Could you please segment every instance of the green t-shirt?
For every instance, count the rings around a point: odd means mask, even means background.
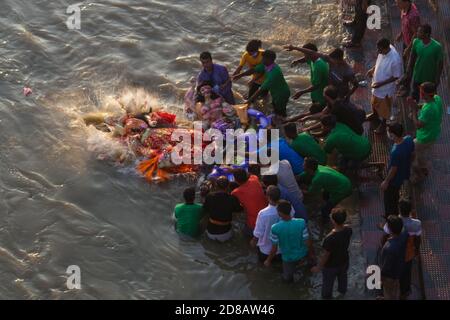
[[[306,223],[304,219],[297,219],[295,218],[288,221],[282,220],[272,226],[270,238],[273,244],[278,245],[282,256],[282,260],[286,262],[292,262],[297,261],[305,257],[309,251],[305,241],[309,239],[308,231],[306,227]]]
[[[441,44],[432,38],[431,41],[426,47],[421,39],[416,38],[413,42],[412,48],[412,52],[416,54],[417,58],[414,68],[413,78],[415,82],[423,83],[426,82],[431,82],[435,83],[436,81],[439,63],[443,60],[443,49]]]
[[[317,89],[311,92],[311,101],[319,103],[324,106],[326,103],[323,93],[324,88],[328,85],[329,77],[329,66],[327,62],[320,58],[313,62],[313,61],[309,60],[308,62],[311,72],[311,84],[317,87]]]
[[[371,145],[367,137],[363,135],[358,135],[346,125],[339,122],[337,122],[335,127],[328,136],[325,142],[324,149],[325,153],[332,153],[335,148],[344,158],[351,160],[363,160],[367,158],[370,154],[371,150]]]
[[[352,192],[352,185],[350,180],[346,176],[335,170],[329,167],[319,165],[317,171],[314,176],[311,183],[308,192],[313,193],[319,193],[325,191],[329,193],[331,202],[336,205],[341,201],[350,196]],[[305,172],[300,176],[305,176],[308,174]]]
[[[265,70],[265,66],[262,64],[260,64],[255,67],[255,71],[258,73],[265,74],[265,80],[261,85],[260,89],[269,91],[272,97],[272,101],[276,104],[285,104],[289,100],[290,94],[290,90],[288,85],[283,75],[281,68],[277,64],[273,67],[271,71],[267,72]]]
[[[418,120],[424,123],[424,127],[418,129],[416,135],[417,141],[422,144],[435,142],[438,138],[441,132],[441,126],[443,114],[443,109],[442,100],[440,96],[436,95],[434,97],[434,101],[424,104],[420,111],[418,116]]]
[[[202,205],[198,204],[188,204],[182,203],[184,204],[177,204],[175,207],[175,217],[177,220],[176,226],[177,232],[194,237],[198,236],[199,230],[200,222],[203,216],[203,209]]]
[[[290,145],[296,152],[304,158],[307,157],[312,157],[316,159],[320,164],[326,164],[327,158],[326,154],[319,145],[316,141],[310,134],[306,133],[301,133],[294,139]]]

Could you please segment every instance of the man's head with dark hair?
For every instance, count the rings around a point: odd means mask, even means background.
[[[433,99],[435,94],[436,94],[436,86],[434,83],[430,82],[425,82],[420,85],[420,94],[422,99],[427,100]]]
[[[224,176],[220,176],[216,181],[217,188],[221,191],[226,191],[228,188],[229,184],[229,180]]]
[[[315,44],[311,43],[307,43],[302,46],[303,48],[311,50],[317,52],[318,50],[317,46]],[[306,54],[306,52],[304,55],[307,60],[313,60],[312,56],[310,54]]]
[[[236,182],[240,185],[244,184],[248,179],[249,178],[246,170],[245,170],[241,168],[238,168],[234,170],[233,175]]]
[[[400,10],[407,10],[411,4],[411,0],[396,0],[397,5]]]
[[[387,126],[388,133],[394,135],[394,138],[402,138],[404,132],[403,125],[397,122],[393,122],[395,123],[389,123]]]
[[[249,164],[248,168],[248,172],[250,175],[254,175],[258,177],[259,179],[261,176],[261,166],[258,164]]]
[[[273,205],[278,203],[280,199],[281,195],[281,191],[280,190],[277,186],[272,185],[267,188],[266,194],[270,203]]]
[[[390,215],[387,219],[387,225],[392,234],[396,235],[400,235],[402,231],[403,227],[403,223],[402,219],[398,216],[394,215]]]
[[[202,64],[203,68],[209,72],[212,70],[213,66],[212,56],[210,52],[205,51],[200,54],[200,60]]]
[[[341,208],[336,208],[332,210],[331,215],[331,219],[336,225],[341,226],[345,223],[347,216],[346,210]]]
[[[378,40],[377,45],[378,53],[381,54],[386,55],[390,50],[390,44],[391,46],[390,40],[386,38],[381,38],[383,39]]]
[[[249,54],[254,55],[255,53],[257,54],[259,50],[262,46],[262,44],[261,40],[254,39],[249,41],[246,47],[246,50]]]
[[[329,105],[333,105],[338,98],[339,94],[339,93],[338,89],[334,86],[333,85],[329,85],[325,87],[323,93],[324,97]]]
[[[265,50],[263,54],[263,57],[262,62],[265,66],[269,66],[273,64],[275,62],[276,58],[277,57],[275,52],[271,50]]]
[[[327,115],[322,116],[320,120],[323,128],[326,131],[330,131],[335,128],[337,121],[335,116],[331,114],[327,114]]]
[[[411,213],[412,209],[412,206],[410,201],[404,200],[400,200],[399,203],[399,207],[400,215],[403,217],[409,217]]]
[[[278,184],[278,179],[277,175],[263,175],[262,178],[262,183],[263,183],[265,187],[272,186],[277,186]]]
[[[284,220],[289,220],[291,219],[291,215],[290,214],[292,210],[292,206],[291,205],[288,201],[284,200],[280,200],[278,203],[277,208],[278,213],[280,217]]]
[[[424,24],[418,27],[417,36],[420,40],[427,40],[431,37],[432,31],[432,27],[428,24]]]
[[[330,52],[329,57],[336,62],[340,62],[344,61],[344,51],[340,48],[335,48]]]
[[[298,136],[296,123],[291,122],[291,123],[286,124],[284,127],[284,131],[286,136],[290,139],[294,139]]]
[[[185,201],[187,204],[191,204],[194,203],[195,199],[195,187],[187,187],[183,192],[183,197]]]
[[[304,159],[304,170],[309,174],[314,175],[318,168],[318,162],[315,158],[309,157],[308,157]]]

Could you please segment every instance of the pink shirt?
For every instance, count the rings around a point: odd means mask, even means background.
[[[412,38],[414,34],[414,32],[420,25],[420,15],[418,10],[415,4],[413,3],[412,3],[409,11],[402,11],[401,14],[401,27],[403,38],[403,42],[408,46],[410,45],[413,39]]]

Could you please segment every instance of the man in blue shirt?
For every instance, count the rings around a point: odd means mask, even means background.
[[[398,300],[400,297],[400,282],[399,280],[405,268],[405,257],[408,234],[407,232],[403,232],[403,220],[398,216],[391,215],[387,219],[387,225],[390,235],[390,236],[384,245],[381,252],[381,274],[383,289],[383,295],[385,300]]]
[[[303,219],[292,218],[290,214],[292,209],[292,207],[288,201],[284,200],[280,200],[277,206],[277,210],[280,217],[281,221],[273,225],[271,229],[272,250],[264,263],[266,267],[270,266],[273,259],[276,255],[279,247],[282,255],[283,275],[283,279],[288,282],[292,282],[294,273],[299,262],[306,257],[311,250],[312,246],[312,243],[309,239],[309,235],[306,223]]]
[[[385,218],[391,215],[398,215],[399,213],[398,206],[400,189],[406,179],[407,181],[410,177],[411,166],[413,158],[413,154],[415,146],[412,137],[408,136],[404,137],[403,132],[404,132],[402,124],[397,123],[388,124],[388,136],[394,143],[390,155],[390,159],[388,167],[388,174],[387,176],[381,185],[381,189],[384,193]]]
[[[202,64],[203,69],[199,74],[197,78],[197,87],[199,87],[203,82],[207,81],[212,83],[213,91],[217,94],[223,97],[226,102],[233,105],[235,104],[235,101],[232,90],[232,83],[230,79],[228,71],[226,67],[221,65],[215,64],[213,62],[211,53],[207,52],[202,52],[200,56],[200,60]],[[199,94],[197,91],[197,95]]]

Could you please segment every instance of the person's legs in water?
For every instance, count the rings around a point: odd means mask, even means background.
[[[338,275],[338,269],[336,268],[323,268],[322,273],[322,289],[321,293],[322,299],[331,299],[332,297],[333,289],[335,280]]]
[[[297,267],[299,261],[295,261],[289,262],[283,261],[282,263],[283,273],[282,275],[283,281],[290,283],[294,281],[294,277],[293,277]]]
[[[388,188],[384,192],[384,198],[385,218],[386,218],[390,215],[398,215],[399,213],[398,201],[399,202],[400,187],[392,186],[394,185],[389,184]]]
[[[338,277],[338,292],[343,295],[346,294],[348,285],[348,263],[347,265],[339,267],[338,270],[337,279]]]

